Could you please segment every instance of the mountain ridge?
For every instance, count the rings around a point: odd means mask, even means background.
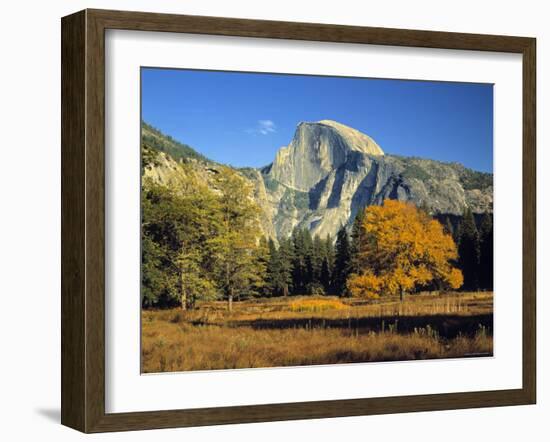
[[[342,225],[350,226],[358,210],[371,204],[380,204],[387,198],[408,201],[426,208],[435,215],[460,215],[467,205],[475,213],[492,212],[492,174],[472,170],[458,163],[448,163],[422,158],[386,154],[371,137],[333,120],[322,120],[318,122],[301,122],[288,146],[284,146],[278,151],[272,164],[259,168],[232,168],[253,186],[255,200],[262,212],[260,219],[264,234],[275,239],[286,237],[297,227],[309,229],[313,234],[334,236]],[[189,146],[182,144],[187,155],[173,155],[165,149],[157,149],[165,154],[162,166],[153,166],[147,173],[159,181],[177,182],[173,176],[180,173],[173,163],[184,161],[190,164],[204,180],[219,167],[232,167],[221,165],[205,157]],[[150,126],[142,125],[142,143],[150,139]],[[162,133],[154,128],[157,137]]]

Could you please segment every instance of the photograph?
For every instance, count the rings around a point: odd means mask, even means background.
[[[493,357],[493,84],[459,82],[140,67],[141,224],[141,373],[155,373],[489,357]]]
[[[543,314],[550,309],[550,285],[550,235],[544,227],[550,222],[550,171],[550,85],[550,28],[544,2],[483,2],[452,8],[434,0],[382,2],[285,0],[270,3],[235,0],[140,1],[90,0],[39,2],[5,2],[1,32],[5,68],[0,70],[3,131],[2,206],[0,252],[3,294],[0,441],[4,441],[105,442],[173,441],[272,442],[369,438],[386,442],[540,441],[550,426],[550,383],[538,374],[550,371],[550,327]]]

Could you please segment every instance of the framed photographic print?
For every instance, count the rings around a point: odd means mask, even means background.
[[[62,423],[85,432],[113,431],[527,404],[536,401],[535,288],[535,40],[530,38],[96,10],[85,10],[62,19]]]

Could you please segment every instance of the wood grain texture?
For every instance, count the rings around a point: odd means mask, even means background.
[[[523,388],[529,398],[530,403],[536,403],[536,94],[536,39],[531,39],[523,50]]]
[[[535,403],[536,395],[535,308],[536,286],[536,247],[535,62],[535,40],[531,38],[298,23],[97,10],[86,10],[64,18],[62,22],[62,354],[62,423],[85,432],[113,431],[347,416],[527,404]],[[105,106],[105,62],[104,35],[106,29],[120,29],[316,41],[522,53],[523,57],[523,384],[522,389],[344,400],[112,414],[105,414]]]
[[[61,266],[62,288],[61,305],[62,331],[61,338],[62,359],[61,363],[62,383],[62,396],[61,419],[63,424],[79,429],[85,428],[85,352],[85,258],[85,197],[84,192],[85,160],[84,156],[85,148],[85,54],[83,50],[85,39],[85,12],[80,12],[63,19],[62,34],[62,97],[62,123],[61,190],[62,194],[61,205],[62,261]]]
[[[120,29],[217,35],[314,41],[369,44],[414,47],[509,52],[522,52],[530,39],[523,37],[443,32],[400,29],[292,22],[181,15],[101,10],[87,10],[98,20],[102,21],[106,29]]]
[[[86,401],[86,431],[90,431],[98,425],[105,413],[105,238],[105,73],[104,27],[100,21],[93,18],[93,14],[86,10],[86,56],[87,60],[86,83],[86,101],[87,105],[86,124],[86,210],[86,337],[86,384],[87,390]]]

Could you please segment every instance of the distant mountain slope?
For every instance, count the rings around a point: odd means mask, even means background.
[[[300,122],[290,144],[280,149],[273,163],[261,169],[247,168],[236,169],[240,175],[254,185],[254,198],[261,209],[261,224],[265,234],[276,239],[288,236],[295,227],[304,227],[323,237],[329,234],[334,237],[342,225],[350,226],[358,210],[368,205],[381,204],[385,198],[409,201],[426,208],[435,215],[461,215],[467,205],[475,213],[492,212],[493,196],[493,174],[474,171],[456,163],[447,163],[426,159],[385,154],[372,138],[342,124],[328,120],[318,122]],[[143,131],[143,143],[165,153],[160,163],[151,167],[146,173],[169,185],[177,186],[177,175],[184,169],[176,167],[178,162],[183,162],[194,170],[196,175],[206,180],[221,166],[201,155],[191,148],[166,137],[147,125]]]
[[[170,155],[175,161],[188,158],[195,159],[201,161],[210,162],[207,158],[188,145],[178,142],[168,135],[163,134],[162,132],[145,122],[142,122],[141,127],[141,135],[142,143],[150,147]]]

